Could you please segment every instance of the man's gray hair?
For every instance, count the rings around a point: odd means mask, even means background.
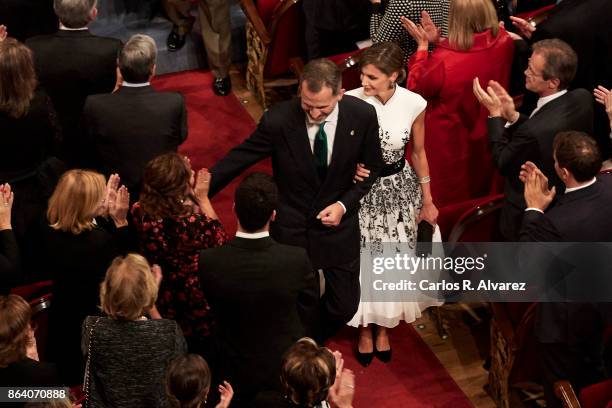
[[[310,92],[317,93],[321,91],[324,86],[331,88],[333,95],[338,95],[341,89],[342,79],[342,75],[340,70],[336,64],[330,60],[325,58],[312,60],[305,65],[300,80],[300,86],[306,86]]]
[[[60,21],[66,28],[79,28],[87,26],[90,21],[90,17],[93,9],[96,5],[96,0],[54,0],[54,10]]]
[[[140,34],[136,34],[131,37],[123,47],[118,58],[118,65],[122,76],[125,81],[133,83],[140,83],[147,82],[153,72],[153,68],[156,62],[157,52],[157,48],[154,39],[148,35]]]

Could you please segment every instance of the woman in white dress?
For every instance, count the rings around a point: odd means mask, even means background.
[[[421,96],[397,85],[405,76],[402,51],[396,43],[386,42],[375,44],[361,55],[361,75],[362,87],[346,92],[367,102],[375,107],[379,119],[381,146],[386,165],[367,196],[362,199],[359,217],[361,234],[362,252],[374,246],[380,248],[383,243],[405,243],[413,252],[416,244],[418,222],[424,220],[435,226],[438,213],[431,195],[429,181],[429,169],[424,146],[424,121],[426,102]],[[348,324],[360,328],[359,340],[356,354],[359,362],[364,366],[369,365],[374,355],[385,362],[391,359],[391,348],[387,331],[398,325],[400,321],[412,322],[421,316],[421,311],[431,305],[414,302],[367,302],[363,299],[372,299],[370,285],[362,285],[361,301],[357,313]],[[405,150],[410,143],[412,168],[405,158]]]

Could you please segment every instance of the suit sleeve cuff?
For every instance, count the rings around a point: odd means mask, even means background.
[[[337,201],[338,204],[340,204],[344,211],[344,214],[346,214],[347,210],[345,206],[341,201]]]
[[[544,214],[544,211],[538,208],[530,207],[525,209],[525,212],[530,211],[536,211],[542,214]]]

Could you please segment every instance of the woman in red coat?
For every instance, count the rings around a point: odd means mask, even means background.
[[[409,74],[407,87],[427,99],[425,123],[426,134],[425,145],[429,161],[432,193],[440,207],[487,195],[491,189],[495,173],[488,145],[487,128],[487,111],[481,107],[472,92],[472,81],[476,76],[484,86],[491,80],[499,81],[505,88],[508,84],[514,45],[508,33],[499,25],[494,7],[490,0],[452,0],[449,15],[449,37],[440,40],[439,32],[425,11],[419,26],[402,17],[403,26],[417,41],[418,49],[408,62]],[[427,50],[430,42],[436,42],[436,49],[429,55]]]

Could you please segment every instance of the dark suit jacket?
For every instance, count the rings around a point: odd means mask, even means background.
[[[534,162],[548,178],[550,183],[556,187],[558,193],[562,193],[565,188],[554,170],[553,147],[553,140],[557,133],[571,130],[580,131],[592,134],[593,125],[592,96],[586,89],[576,89],[567,93],[543,106],[532,118],[522,114],[517,122],[507,129],[504,128],[505,120],[498,118],[489,118],[488,123],[488,130],[490,145],[494,162],[500,173],[506,177],[505,188],[504,192],[509,203],[517,209],[522,210],[526,207],[523,195],[524,187],[518,177],[521,165],[528,161]],[[518,229],[520,225],[520,220],[510,216],[507,221],[516,225],[502,225],[502,229]]]
[[[40,83],[50,96],[59,118],[64,136],[64,157],[68,158],[70,163],[75,166],[80,164],[77,159],[83,154],[77,150],[76,140],[78,136],[78,125],[85,100],[89,95],[112,92],[116,79],[116,65],[117,55],[121,45],[121,41],[117,39],[94,36],[87,30],[77,31],[59,30],[55,34],[35,37],[27,40],[26,44],[33,52],[36,71]]]
[[[593,186],[561,195],[558,199],[556,205],[544,214],[534,211],[525,212],[521,232],[521,241],[534,242],[612,242],[612,175],[601,175]],[[562,342],[572,344],[583,343],[601,337],[608,307],[604,304],[572,303],[540,303],[536,319],[536,335],[539,341],[545,343],[557,343]],[[557,275],[563,271],[556,270]]]
[[[156,92],[151,86],[132,88],[123,86],[115,93],[89,96],[85,103],[82,118],[82,125],[85,146],[82,151],[92,153],[87,164],[106,175],[118,173],[132,195],[136,200],[146,164],[152,159],[167,152],[176,151],[179,145],[187,138],[187,117],[183,95],[178,93]]]
[[[21,277],[21,273],[19,251],[18,245],[14,235],[12,229],[8,229],[0,231],[0,295],[5,295],[9,293],[11,288],[17,285]]]
[[[359,201],[369,190],[383,165],[376,113],[372,106],[354,97],[344,96],[339,103],[339,114],[332,155],[325,181],[321,181],[316,172],[314,158],[307,134],[305,114],[301,108],[299,99],[279,103],[265,113],[255,132],[241,144],[234,148],[218,163],[212,168],[211,197],[248,167],[265,158],[271,157],[274,177],[279,189],[280,197],[276,220],[271,227],[271,235],[279,242],[306,248],[315,267],[320,268],[347,263],[359,256],[359,230],[358,215]],[[323,226],[316,216],[322,209],[340,200],[348,209],[339,226],[332,228]],[[359,161],[372,171],[370,177],[363,182],[352,183],[356,165]]]
[[[370,5],[369,1],[361,0],[303,0],[303,8],[307,19],[311,20],[314,26],[321,29],[332,31],[347,31],[356,28],[369,20],[369,9]]]
[[[199,260],[200,283],[217,321],[214,337],[219,363],[219,378],[228,380],[245,400],[252,398],[257,391],[280,388],[279,379],[282,355],[298,339],[307,335],[311,336],[319,294],[312,266],[304,249],[277,243],[272,238],[248,239],[237,237],[227,245],[202,251]]]

